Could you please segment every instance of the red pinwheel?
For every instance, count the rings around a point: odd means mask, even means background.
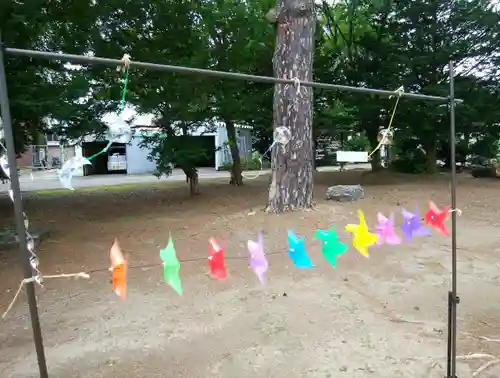
[[[209,240],[209,251],[208,264],[210,268],[210,273],[211,277],[217,280],[227,280],[227,270],[225,264],[224,250],[218,243],[215,238],[211,237]]]
[[[429,208],[424,215],[424,222],[431,227],[437,230],[439,230],[442,235],[449,236],[448,230],[444,222],[447,220],[449,213],[449,206],[444,207],[441,211],[431,200],[429,203]]]

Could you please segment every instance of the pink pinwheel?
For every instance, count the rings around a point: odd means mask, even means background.
[[[250,266],[254,271],[262,285],[264,282],[264,274],[268,268],[268,264],[263,247],[263,238],[261,232],[258,235],[258,241],[257,243],[251,240],[248,240],[247,245],[250,255]]]
[[[386,244],[393,245],[397,245],[401,243],[401,239],[396,235],[394,228],[394,215],[392,212],[388,218],[383,215],[379,211],[378,216],[378,223],[376,227],[376,233],[378,237],[377,242],[378,245]]]

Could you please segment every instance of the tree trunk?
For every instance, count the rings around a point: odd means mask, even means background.
[[[426,155],[426,173],[431,174],[433,174],[437,172],[437,141],[435,140],[429,140],[428,143],[425,143],[424,148]]]
[[[226,120],[225,122],[226,126],[227,134],[232,160],[231,173],[230,184],[234,185],[239,186],[243,185],[243,181],[240,155],[237,140],[236,130],[234,122]]]
[[[272,180],[270,185],[268,202],[266,211],[278,213],[288,211],[308,209],[313,207],[313,118],[312,104],[313,94],[312,88],[299,86],[276,84],[274,90],[274,101],[273,112],[274,128],[281,126],[289,127],[291,134],[291,140],[284,146],[278,145],[273,149],[272,160]],[[273,61],[275,77],[291,79],[297,78],[301,81],[312,81],[312,73],[316,17],[314,11],[314,2],[310,0],[277,0],[278,21],[276,45]]]
[[[189,192],[190,196],[194,196],[195,195],[200,194],[199,185],[199,178],[197,169],[194,167],[179,165],[179,169],[180,167],[186,175],[186,182],[189,186]]]
[[[372,125],[368,125],[371,127],[367,127],[365,128],[366,132],[366,135],[369,141],[371,149],[370,151],[374,151],[378,144],[379,143],[377,139],[378,131],[378,127],[377,129]],[[380,150],[377,150],[371,157],[371,158],[370,162],[372,171],[374,172],[382,170],[382,168],[380,158]]]

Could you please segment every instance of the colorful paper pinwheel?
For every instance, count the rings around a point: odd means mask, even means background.
[[[127,262],[123,255],[117,240],[116,238],[110,250],[110,259],[111,265],[110,269],[112,277],[112,285],[116,294],[124,300],[126,299],[127,283]]]
[[[163,262],[164,272],[164,279],[181,297],[183,294],[182,284],[180,276],[180,263],[177,257],[174,243],[170,234],[167,246],[165,249],[160,249],[160,257]]]
[[[219,243],[217,242],[215,238],[211,237],[209,240],[209,251],[208,264],[210,268],[210,273],[211,277],[217,280],[226,280],[228,275],[225,263],[224,249],[220,247]]]
[[[337,259],[340,255],[344,254],[347,250],[347,245],[339,241],[336,231],[333,225],[330,230],[317,230],[314,237],[322,241],[322,251],[323,255],[332,266],[336,267],[337,263]]]
[[[250,255],[250,266],[254,271],[262,285],[264,282],[264,275],[268,268],[268,262],[264,251],[263,244],[263,240],[262,233],[258,233],[258,242],[251,241],[253,240],[248,240],[247,245]]]
[[[404,237],[406,243],[411,243],[413,237],[423,236],[427,236],[431,235],[431,231],[421,223],[421,219],[418,213],[418,206],[415,214],[408,211],[402,208],[402,214],[404,219],[401,227]]]
[[[380,245],[384,244],[395,245],[401,244],[401,240],[395,232],[394,227],[394,215],[392,212],[389,217],[390,218],[385,217],[380,211],[377,215],[378,219],[378,223],[376,227],[377,240],[377,244]]]
[[[352,243],[354,248],[361,254],[365,257],[369,258],[368,248],[372,246],[376,243],[377,239],[377,235],[369,232],[365,219],[364,213],[358,208],[359,224],[347,224],[345,230],[353,234],[353,239]]]
[[[424,215],[424,222],[428,225],[434,229],[438,230],[441,234],[445,236],[449,236],[448,230],[444,222],[447,220],[449,213],[449,206],[444,207],[443,210],[439,210],[435,203],[429,200],[429,208]]]
[[[312,262],[307,253],[305,249],[304,243],[304,239],[299,238],[292,230],[288,230],[288,238],[289,246],[288,253],[292,261],[297,268],[304,269],[308,269],[313,267]]]

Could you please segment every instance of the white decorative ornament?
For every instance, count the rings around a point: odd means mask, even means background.
[[[116,121],[109,125],[108,126],[108,138],[109,142],[114,143],[121,143],[126,144],[130,142],[132,138],[132,130],[131,126],[120,117]]]
[[[380,145],[391,145],[393,140],[393,135],[394,137],[393,131],[389,129],[381,129],[378,134],[377,136],[377,140],[382,144]]]
[[[65,162],[61,170],[58,171],[58,176],[62,186],[65,188],[73,191],[74,189],[72,186],[72,179],[74,171],[81,168],[85,165],[91,165],[91,162],[87,158],[83,157],[73,157]]]
[[[273,143],[281,144],[282,146],[286,146],[289,142],[291,139],[291,132],[289,128],[284,126],[280,126],[275,128],[273,135]]]

